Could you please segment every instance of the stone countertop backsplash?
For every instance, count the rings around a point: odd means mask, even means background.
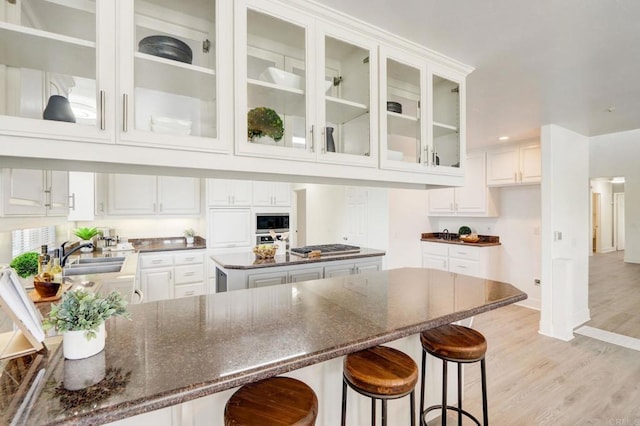
[[[500,238],[497,236],[483,235],[479,235],[479,241],[474,243],[468,242],[464,242],[459,239],[459,234],[455,233],[447,233],[436,232],[432,233],[421,233],[421,241],[463,245],[483,247],[501,245]]]
[[[206,249],[206,239],[196,236],[193,244],[187,244],[184,237],[145,238],[141,238],[135,239],[131,238],[127,241],[131,243],[136,251],[142,253],[160,251],[187,250],[196,249]]]

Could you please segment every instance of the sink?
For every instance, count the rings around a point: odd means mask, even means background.
[[[117,272],[121,270],[125,257],[104,257],[102,258],[82,258],[75,262],[67,265],[63,269],[63,275],[66,276],[74,275],[95,274]]]
[[[120,264],[124,261],[125,257],[100,257],[96,258],[81,258],[72,264],[84,264],[91,264],[112,263],[119,262]]]

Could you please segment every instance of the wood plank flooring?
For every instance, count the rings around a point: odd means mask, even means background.
[[[640,425],[640,352],[580,335],[568,343],[538,334],[540,312],[517,306],[509,306],[476,316],[473,326],[484,334],[488,342],[487,362],[490,423],[494,425]],[[640,339],[640,265],[623,263],[623,252],[593,255],[590,264],[590,307],[592,320],[586,325]],[[466,367],[464,408],[480,415],[481,409],[479,364]],[[452,413],[448,419],[456,420]]]

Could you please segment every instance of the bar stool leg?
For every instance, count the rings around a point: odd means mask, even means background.
[[[411,426],[415,426],[415,390],[413,390],[410,394],[410,411],[411,409],[410,416]]]
[[[421,368],[422,368],[421,375],[421,381],[420,404],[420,422],[421,426],[425,424],[422,414],[424,410],[425,399],[425,383],[426,357],[426,353],[423,349],[422,353],[422,357]]]
[[[441,424],[446,426],[447,422],[446,418],[447,416],[447,380],[448,382],[447,375],[447,361],[443,359],[443,370],[442,401],[442,412],[441,416],[442,416]]]
[[[342,405],[341,422],[341,426],[345,426],[346,424],[346,415],[347,395],[347,384],[344,378],[343,377],[342,398]]]
[[[486,371],[485,361],[484,357],[481,361],[481,376],[482,386],[483,408],[483,420],[484,426],[488,426],[489,422],[488,421],[488,409],[487,394]]]
[[[375,402],[376,402],[375,398],[371,398],[372,402],[371,408],[371,425],[374,426],[375,426],[376,420],[376,406]]]
[[[382,399],[381,401],[382,407],[382,426],[387,426],[387,403],[386,399]]]
[[[458,363],[457,367],[458,377],[458,426],[462,426],[462,364]]]

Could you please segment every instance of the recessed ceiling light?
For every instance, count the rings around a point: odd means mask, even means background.
[[[498,138],[500,141],[504,141],[509,140],[509,136],[501,136]]]

